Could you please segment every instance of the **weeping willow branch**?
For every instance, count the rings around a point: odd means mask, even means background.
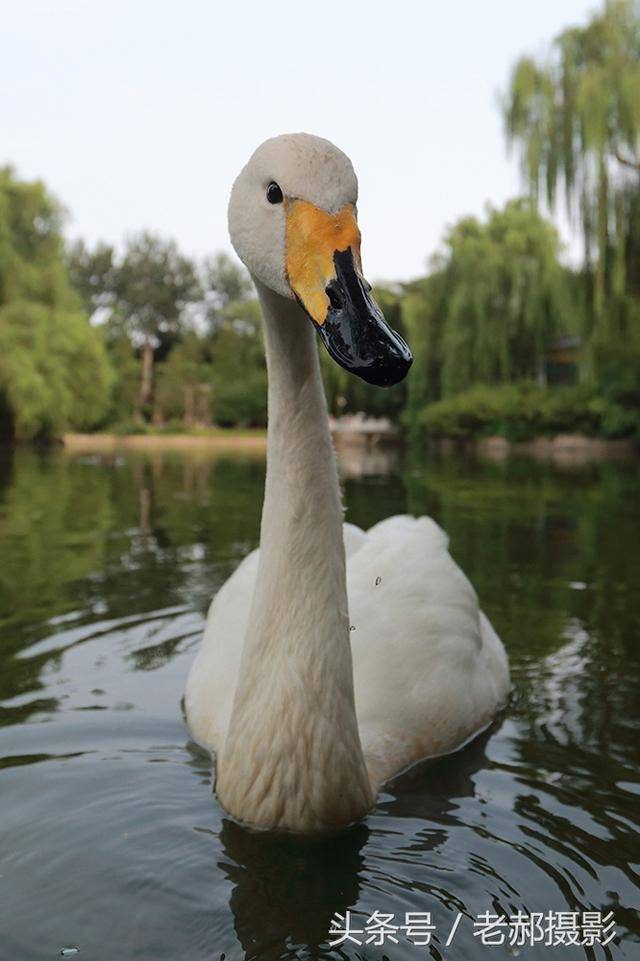
[[[602,8],[584,25],[566,29],[556,37],[546,58],[522,57],[514,67],[503,107],[507,138],[518,147],[523,173],[532,196],[538,200],[544,186],[549,207],[555,207],[559,185],[563,185],[566,204],[570,216],[577,207],[581,215],[592,316],[584,330],[585,342],[598,334],[603,344],[614,330],[613,315],[620,311],[637,319],[640,314],[640,270],[638,254],[638,226],[633,213],[636,208],[640,184],[631,171],[640,172],[640,160],[632,145],[640,143],[640,0],[606,0]],[[622,352],[626,347],[621,339],[618,346]]]

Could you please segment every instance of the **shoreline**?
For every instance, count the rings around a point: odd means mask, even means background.
[[[121,435],[106,433],[70,433],[63,435],[62,445],[65,450],[73,453],[112,452],[123,449],[128,450],[185,450],[197,448],[206,449],[266,452],[267,442],[266,430],[256,430],[255,432],[237,433],[232,431],[207,434],[139,434]]]
[[[474,454],[484,458],[497,460],[516,455],[522,455],[540,459],[579,461],[632,458],[640,455],[640,447],[634,440],[599,438],[576,434],[559,434],[554,437],[540,436],[527,441],[511,441],[501,436],[474,438],[427,438],[424,445],[444,454],[457,451]],[[266,453],[267,443],[267,430],[258,429],[239,432],[233,430],[199,434],[180,433],[172,434],[141,434],[119,435],[111,433],[67,433],[62,438],[63,449],[71,453],[108,453],[120,450],[157,451],[201,450],[238,451]],[[333,431],[333,438],[337,448],[364,448],[370,451],[405,446],[401,438],[371,438],[367,432],[349,431]]]

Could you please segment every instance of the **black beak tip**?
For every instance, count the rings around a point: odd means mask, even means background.
[[[413,356],[409,348],[404,344],[402,348],[379,357],[372,363],[356,372],[369,384],[383,388],[389,388],[398,384],[406,377],[413,362]]]
[[[346,251],[334,251],[335,278],[327,284],[325,289],[330,306],[323,325],[317,329],[330,355],[345,369],[358,376],[368,384],[388,389],[401,382],[406,376],[413,361],[411,351],[402,337],[388,326],[381,311],[370,296],[371,288],[361,276],[356,268],[352,251],[349,247]]]

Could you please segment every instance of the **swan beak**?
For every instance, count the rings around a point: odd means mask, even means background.
[[[313,322],[329,354],[346,370],[356,374],[369,384],[388,388],[404,379],[413,361],[411,352],[402,337],[389,327],[380,309],[370,295],[371,288],[362,275],[360,255],[360,234],[353,205],[348,204],[335,214],[331,214],[304,200],[286,199],[286,265],[288,280],[293,294]]]

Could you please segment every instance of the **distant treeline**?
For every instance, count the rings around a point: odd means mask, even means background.
[[[484,218],[465,217],[448,229],[425,277],[410,283],[377,285],[373,292],[391,325],[403,333],[414,351],[415,363],[407,382],[388,392],[369,387],[321,355],[329,405],[335,415],[363,410],[401,423],[412,432],[459,436],[496,432],[518,437],[569,430],[612,436],[640,436],[640,14],[634,0],[613,0],[584,27],[567,30],[555,40],[544,62],[524,57],[514,68],[503,106],[507,135],[519,152],[530,195],[487,210]],[[174,242],[144,232],[129,239],[122,247],[63,245],[61,211],[41,182],[25,183],[7,167],[0,172],[0,436],[27,439],[55,437],[68,428],[131,430],[262,426],[266,423],[266,376],[259,308],[245,269],[222,253],[197,263],[183,254]],[[576,271],[561,264],[558,233],[539,211],[540,197],[553,207],[559,192],[583,223],[585,265]]]

